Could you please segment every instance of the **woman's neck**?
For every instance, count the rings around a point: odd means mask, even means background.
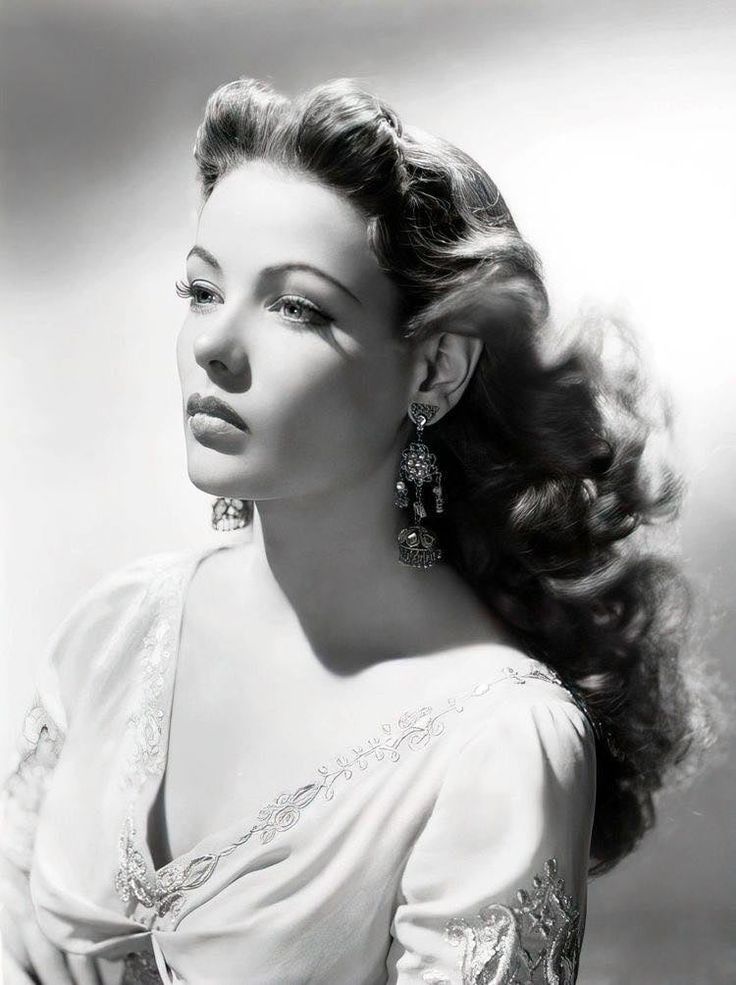
[[[425,571],[399,563],[397,537],[399,530],[410,523],[409,515],[393,506],[393,481],[388,475],[376,475],[356,488],[304,498],[261,501],[255,505],[250,555],[260,590],[275,608],[286,607],[295,613],[315,649],[327,661],[339,661],[343,670],[386,656],[420,652],[462,642],[463,634],[476,638],[478,631],[492,633],[492,618],[457,572],[443,561]]]

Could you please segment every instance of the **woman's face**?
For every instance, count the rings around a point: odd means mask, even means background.
[[[187,260],[187,280],[179,290],[190,294],[189,309],[177,342],[178,368],[182,387],[189,476],[195,485],[209,493],[260,500],[323,492],[369,473],[396,450],[399,431],[412,396],[411,355],[395,336],[398,305],[398,290],[380,269],[367,244],[366,222],[354,207],[330,189],[303,175],[282,172],[262,162],[248,162],[219,181],[201,212],[195,244]],[[224,400],[245,423],[239,428],[207,413],[189,414],[196,396]]]

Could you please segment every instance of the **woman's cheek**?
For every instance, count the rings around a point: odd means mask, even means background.
[[[324,340],[299,341],[273,346],[269,351],[254,353],[252,364],[253,385],[265,393],[273,394],[273,403],[283,408],[286,415],[300,420],[306,416],[310,418],[343,397],[349,395],[349,365],[343,356],[331,349]]]
[[[344,360],[329,359],[322,353],[319,359],[308,359],[282,367],[282,373],[270,378],[270,385],[263,391],[264,401],[254,401],[260,406],[269,405],[267,429],[279,458],[290,464],[288,469],[317,477],[333,471],[337,465],[339,472],[361,449],[361,436],[372,426],[358,407],[354,385],[354,374]]]
[[[175,351],[178,374],[181,382],[183,383],[186,377],[186,346],[184,329],[182,328],[177,335]]]

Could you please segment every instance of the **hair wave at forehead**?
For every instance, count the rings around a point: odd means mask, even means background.
[[[247,161],[264,160],[276,166],[310,175],[344,196],[366,217],[368,241],[381,267],[401,289],[403,323],[407,336],[421,334],[420,322],[408,325],[428,303],[446,294],[448,288],[459,286],[469,273],[482,266],[487,285],[490,273],[510,291],[509,274],[523,297],[534,293],[534,307],[546,313],[546,297],[534,251],[520,238],[509,211],[495,184],[475,160],[449,143],[424,132],[404,127],[394,109],[349,79],[338,79],[314,88],[291,101],[260,80],[242,79],[221,86],[209,99],[194,149],[205,200],[222,177]]]

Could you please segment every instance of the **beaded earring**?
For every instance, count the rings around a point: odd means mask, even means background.
[[[219,497],[212,503],[212,527],[219,531],[229,531],[246,527],[251,520],[251,501],[227,497]]]
[[[414,485],[413,524],[401,530],[398,536],[400,563],[426,570],[442,558],[442,552],[438,545],[436,535],[420,522],[428,515],[422,499],[422,488],[425,483],[433,483],[432,489],[435,499],[435,513],[442,514],[444,503],[441,476],[436,457],[422,440],[424,426],[435,416],[439,408],[434,405],[411,402],[408,414],[417,429],[416,440],[410,443],[402,453],[399,479],[396,484],[395,507],[404,508],[409,506],[407,481]]]

